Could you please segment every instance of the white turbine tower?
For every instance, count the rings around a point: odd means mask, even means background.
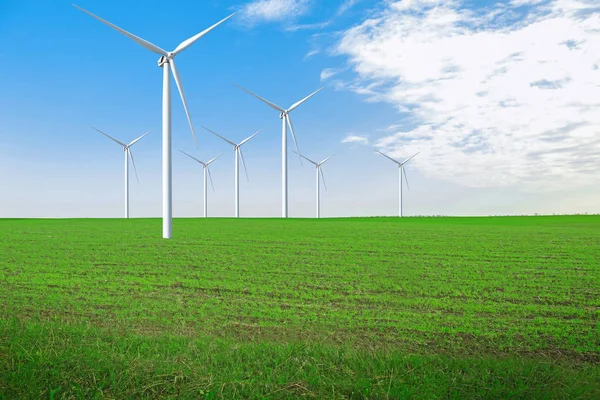
[[[241,157],[247,179],[249,179],[244,158],[241,146],[246,143],[255,136],[262,131],[262,129],[256,132],[242,141],[238,144],[235,143],[213,131],[203,126],[204,129],[220,138],[233,146],[235,154],[235,217],[239,219],[239,159],[241,155]]]
[[[267,105],[280,112],[280,119],[282,119],[282,218],[288,218],[288,184],[287,161],[287,126],[289,126],[297,153],[299,153],[296,137],[291,119],[290,118],[289,113],[320,91],[324,88],[320,88],[303,99],[295,103],[286,110],[276,105],[240,86],[234,83],[234,85],[267,104]]]
[[[381,152],[377,150],[374,150],[378,153],[382,155],[397,164],[399,169],[399,216],[401,217],[403,216],[402,211],[402,176],[403,174],[408,188],[410,190],[406,174],[404,167],[405,164],[418,154],[421,152],[416,153],[404,161],[400,162]]]
[[[210,180],[213,191],[214,191],[214,186],[212,178],[209,167],[210,164],[222,155],[222,154],[215,157],[207,162],[206,163],[192,156],[187,153],[179,150],[184,154],[199,163],[203,166],[204,196],[204,218],[207,218],[207,173],[208,171],[208,176]]]
[[[89,12],[78,6],[74,5],[75,7],[133,40],[140,45],[149,50],[161,56],[158,62],[158,66],[163,68],[162,126],[163,139],[162,154],[163,184],[163,238],[172,238],[172,172],[171,149],[171,106],[170,73],[171,70],[181,97],[194,140],[197,147],[197,141],[195,132],[189,112],[180,76],[174,61],[174,57],[190,46],[196,41],[221,24],[233,16],[235,13],[230,15],[212,26],[180,43],[173,51],[168,52],[157,46],[128,32],[105,20]]]
[[[134,160],[130,148],[136,143],[151,132],[149,131],[145,133],[128,144],[126,144],[114,138],[98,129],[93,127],[95,130],[122,146],[125,153],[125,218],[129,218],[129,159],[131,159],[131,162],[134,168],[135,176],[139,184],[139,180]]]
[[[313,164],[316,168],[316,218],[320,218],[320,179],[319,174],[321,175],[323,184],[326,191],[327,189],[323,172],[321,168],[323,164],[335,155],[335,154],[328,157],[319,163],[316,162],[308,158],[303,155],[298,154],[303,158]]]

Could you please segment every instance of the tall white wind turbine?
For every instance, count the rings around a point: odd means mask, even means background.
[[[233,16],[235,13],[230,15],[201,32],[189,38],[182,42],[172,51],[168,52],[157,46],[128,32],[105,20],[89,12],[78,6],[74,5],[75,7],[126,36],[145,48],[161,56],[158,62],[158,66],[163,68],[162,126],[163,139],[162,154],[163,184],[163,238],[172,238],[172,171],[171,148],[171,106],[170,73],[171,70],[181,97],[194,140],[197,147],[197,140],[185,97],[181,79],[175,64],[174,57],[180,53],[209,32]]]
[[[213,131],[203,126],[204,129],[220,138],[233,146],[235,154],[235,217],[239,219],[239,160],[241,155],[242,161],[247,179],[249,179],[245,162],[241,146],[246,143],[255,136],[262,131],[262,129],[256,132],[242,141],[238,144],[235,143]]]
[[[215,157],[207,162],[206,163],[192,156],[187,153],[179,150],[184,154],[199,163],[203,166],[204,200],[204,218],[208,217],[207,216],[207,172],[210,179],[211,185],[214,192],[214,185],[210,171],[209,165],[222,155],[222,154]]]
[[[234,83],[235,87],[236,86],[265,103],[272,108],[280,112],[280,119],[282,119],[282,218],[288,218],[288,184],[287,161],[287,126],[289,126],[297,153],[300,153],[297,143],[296,137],[292,122],[288,114],[324,88],[322,87],[301,100],[295,103],[286,110],[238,85]]]
[[[321,175],[323,183],[325,190],[327,189],[323,172],[321,168],[323,164],[335,155],[335,154],[328,157],[319,163],[316,162],[308,158],[301,154],[298,155],[313,164],[316,168],[316,218],[320,218],[320,178],[319,174]]]
[[[405,164],[418,154],[421,152],[416,153],[404,161],[400,162],[385,154],[377,150],[374,150],[378,153],[382,155],[397,164],[399,169],[399,216],[401,217],[403,216],[402,209],[402,176],[403,174],[409,191],[410,189],[406,174],[404,167]]]
[[[137,171],[133,157],[131,151],[131,147],[145,136],[151,132],[148,131],[128,144],[126,144],[116,139],[96,128],[92,128],[94,129],[103,135],[107,137],[123,147],[124,152],[125,156],[125,218],[129,218],[129,159],[131,159],[137,181],[139,182]]]

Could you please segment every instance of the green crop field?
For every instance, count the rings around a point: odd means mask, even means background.
[[[173,240],[161,239],[161,219],[0,220],[0,399],[46,398],[177,398],[186,399],[281,398],[352,399],[517,398],[600,398],[600,216],[557,216],[551,217],[293,219],[174,219]]]

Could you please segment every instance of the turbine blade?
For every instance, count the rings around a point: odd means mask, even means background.
[[[91,127],[100,133],[114,141],[119,144],[125,147],[127,147],[128,146],[124,143],[116,139],[105,133],[94,127]]]
[[[298,153],[299,152],[294,151],[294,153],[298,154],[301,157],[308,161],[316,166],[319,166],[317,165],[319,164],[314,161],[308,158],[303,155]]]
[[[194,128],[188,108],[183,88],[180,76],[175,64],[174,59],[170,60],[171,69],[173,73],[174,78],[182,100],[185,111],[192,133],[196,147],[198,147],[197,139]]]
[[[132,164],[134,168],[134,170],[136,177],[137,182],[139,183],[139,179],[136,167],[132,154],[131,150],[128,147],[127,151],[131,160]]]
[[[227,17],[209,27],[201,32],[190,38],[182,42],[172,53],[176,55],[178,54],[190,46],[196,41],[211,31],[215,28],[229,19],[235,15],[235,12]]]
[[[206,164],[207,166],[217,159],[221,156],[222,156],[223,153],[221,153],[221,154],[208,161]]]
[[[285,110],[284,109],[269,101],[259,96],[240,86],[234,83],[233,82],[234,85],[243,90],[249,94],[262,101],[271,107],[280,112],[285,112]]]
[[[291,120],[288,114],[285,117],[287,121],[289,127],[291,131],[294,142],[296,149],[296,153],[298,154],[301,166],[302,164],[302,157],[299,155],[301,154],[299,150],[297,142],[296,137]]]
[[[306,101],[313,96],[319,92],[324,88],[322,87],[317,90],[304,98],[301,100],[293,104],[287,111],[290,112]]]
[[[147,41],[136,36],[129,32],[124,30],[113,24],[97,16],[78,6],[73,3],[73,6],[96,19],[114,29],[133,40],[145,48],[153,52],[164,56],[168,56],[167,52],[159,47]]]
[[[209,167],[208,169],[208,165],[206,166],[209,177],[213,191],[215,191],[214,185],[211,173]]]
[[[136,139],[131,142],[128,146],[129,147],[133,146],[136,143],[152,131],[150,130],[148,131]]]
[[[230,144],[234,146],[237,146],[237,144],[229,140],[215,132],[204,126],[201,127],[203,128],[209,132],[219,137]]]
[[[408,190],[410,191],[410,188],[407,177],[404,167],[401,168],[405,179],[405,181],[407,185]]]
[[[242,161],[244,168],[247,179],[248,183],[249,181],[249,177],[248,175],[246,166],[245,161],[242,150],[241,151],[241,147],[239,150]]]
[[[337,154],[337,153],[334,154],[328,157],[319,163],[319,165],[322,165],[331,158]]]
[[[242,141],[238,146],[240,147],[251,139],[263,130],[261,129]]]
[[[207,165],[209,163],[205,163],[198,159],[183,151],[179,150],[182,153],[194,160],[203,165]]]
[[[325,181],[324,175],[322,170],[319,166],[319,170],[322,178],[323,184],[324,187],[327,192],[327,187]]]
[[[420,151],[418,152],[404,161],[404,162],[401,163],[402,165],[406,163],[413,158],[418,154],[420,153]]]
[[[374,150],[378,153],[389,159],[395,163],[399,165],[401,165],[401,163],[387,155],[377,150]]]

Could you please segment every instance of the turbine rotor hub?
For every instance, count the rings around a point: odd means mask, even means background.
[[[279,118],[282,119],[287,115],[287,112],[281,112]]]

